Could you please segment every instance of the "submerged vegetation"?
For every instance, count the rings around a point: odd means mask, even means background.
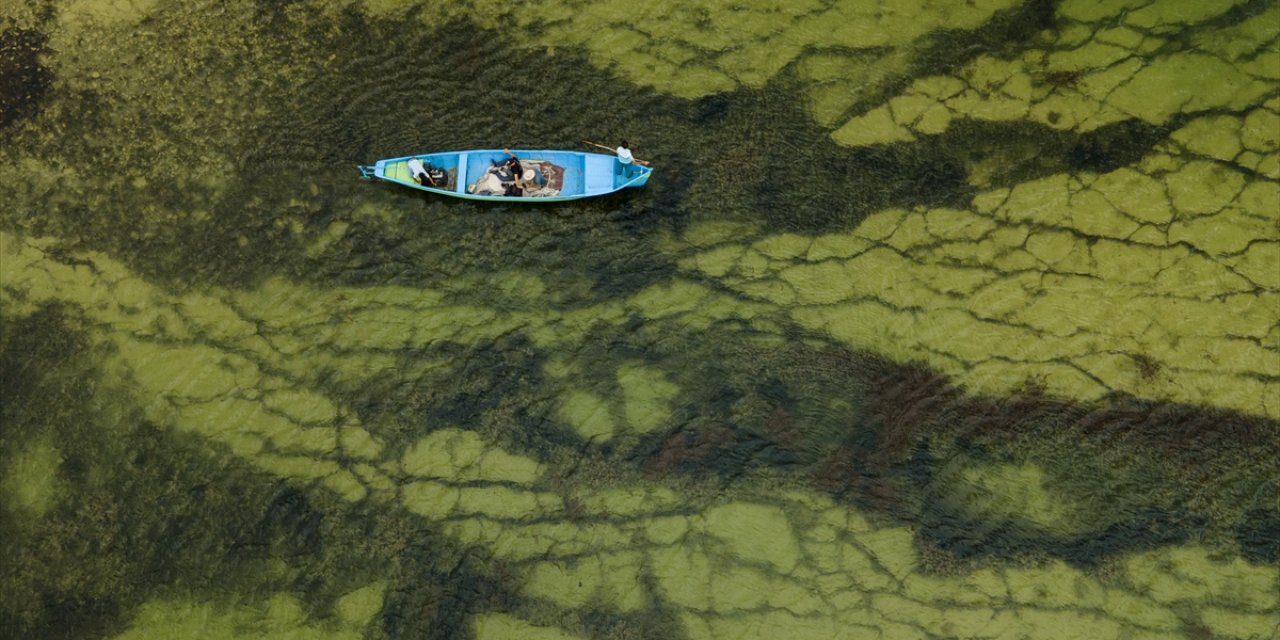
[[[1271,638],[1280,624],[1280,226],[1280,10],[1271,2],[944,2],[911,10],[869,2],[546,2],[534,12],[514,3],[0,2],[0,184],[0,373],[0,627],[24,638],[746,638],[1090,636]],[[577,145],[582,137],[628,136],[659,171],[643,192],[568,206],[522,210],[444,201],[356,181],[351,164],[415,149]]]

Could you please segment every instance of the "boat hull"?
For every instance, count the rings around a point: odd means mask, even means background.
[[[380,160],[373,165],[363,165],[359,167],[363,177],[386,181],[419,190],[451,197],[473,200],[515,202],[549,202],[566,201],[599,196],[647,184],[652,168],[635,164],[623,165],[612,155],[586,152],[547,150],[511,150],[523,164],[537,167],[552,166],[559,188],[554,195],[505,196],[470,192],[468,188],[487,175],[491,167],[509,158],[502,149],[428,153]],[[447,172],[449,179],[444,188],[419,184],[410,174],[408,163],[412,158]]]

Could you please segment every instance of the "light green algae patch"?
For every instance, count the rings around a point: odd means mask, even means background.
[[[1274,636],[1280,624],[1280,616],[1274,615],[1261,615],[1242,612],[1226,608],[1211,607],[1201,611],[1200,616],[1201,623],[1218,637],[1246,640],[1262,639]]]
[[[1195,35],[1209,51],[1178,48],[1144,57],[1165,41],[1160,26],[1175,24],[1182,28],[1201,19],[1213,20],[1226,10],[1226,3],[1155,3],[1128,14],[1123,7],[1101,3],[1086,10],[1067,5],[1057,8],[1060,17],[1081,22],[1058,30],[1058,39],[1041,50],[1032,49],[1013,59],[982,55],[949,76],[933,76],[917,79],[902,94],[844,123],[831,135],[836,142],[852,147],[915,140],[922,135],[938,135],[962,120],[1005,122],[1027,120],[1056,129],[1084,132],[1134,117],[1156,125],[1168,123],[1176,114],[1222,110],[1239,112],[1272,94],[1280,65],[1280,50],[1274,48],[1280,9],[1274,6],[1241,23],[1226,21],[1202,26]],[[1234,160],[1235,154],[1223,158],[1236,137],[1229,135],[1205,149],[1223,160]],[[1104,16],[1114,19],[1121,14],[1130,21],[1127,28],[1108,28]],[[1205,9],[1205,13],[1181,10],[1192,6]],[[1238,118],[1218,116],[1237,123],[1228,126],[1239,129]],[[1176,11],[1156,11],[1154,7],[1168,8],[1176,4]]]
[[[458,545],[478,545],[503,564],[520,596],[560,611],[638,615],[654,608],[668,613],[688,637],[771,637],[785,628],[794,637],[829,637],[834,630],[860,630],[883,637],[974,634],[993,628],[1013,637],[1063,625],[1114,638],[1177,632],[1186,620],[1232,632],[1221,611],[1241,611],[1253,621],[1277,616],[1275,571],[1192,548],[1168,548],[1116,559],[1120,578],[1107,581],[1059,562],[1031,568],[980,568],[942,576],[925,573],[912,528],[872,523],[858,510],[805,487],[780,492],[774,481],[743,481],[709,499],[625,476],[605,486],[568,475],[569,485],[535,461],[495,446],[476,431],[449,427],[425,435],[376,465],[327,456],[325,430],[304,419],[289,395],[305,393],[305,386],[251,364],[250,353],[170,345],[101,321],[121,313],[109,304],[84,306],[96,339],[119,345],[103,366],[128,373],[142,398],[161,398],[148,407],[156,423],[206,438],[268,472],[349,500],[368,496],[399,503]],[[155,601],[140,608],[125,638],[160,635],[216,638],[359,637],[362,621],[377,612],[385,586],[376,582],[339,597],[330,622],[312,623],[291,595],[251,606],[229,607],[173,600]],[[890,251],[855,251],[867,243],[898,242],[898,256],[929,256],[934,234],[969,235],[1000,220],[967,221],[964,211],[891,213],[893,223],[871,224],[841,240],[828,237],[826,258],[848,268],[864,255],[891,267]],[[78,304],[76,297],[105,286],[92,269],[64,269],[42,257],[39,243],[6,238],[0,244],[13,283],[34,298]],[[1049,491],[1017,486],[1040,478],[1032,468],[999,466],[969,474],[968,482],[1021,499],[1021,513],[1048,526],[1061,526],[1070,514],[1045,506]],[[947,291],[985,291],[1000,275],[977,267],[955,268],[952,281],[918,266],[903,270],[932,301],[954,299]],[[510,616],[480,615],[471,622],[479,637],[573,633]],[[815,249],[789,238],[760,245],[790,270],[807,263]],[[565,411],[581,425],[611,414],[611,399],[579,389],[579,405]],[[935,334],[927,322],[909,328],[901,337],[962,335],[973,314],[952,313],[954,328]],[[629,362],[620,367],[619,384],[656,381],[655,370]],[[274,371],[304,370],[310,351],[273,354]],[[276,408],[235,381],[241,377],[274,393]],[[1228,320],[1235,335],[1245,335],[1248,313],[1236,308]],[[1090,280],[1065,280],[1057,285],[1065,294],[1080,295]],[[180,376],[170,358],[200,363],[201,369]],[[1017,340],[993,340],[987,347],[1017,355]],[[119,266],[92,255],[100,273],[120,273]],[[570,384],[584,374],[560,365],[561,379]],[[162,293],[135,287],[134,297],[163,299]],[[897,223],[917,218],[925,222],[899,234]],[[169,373],[163,376],[143,374],[149,363]],[[892,305],[877,303],[888,319],[897,317]],[[911,280],[901,279],[893,295],[901,297]],[[271,284],[286,299],[292,296],[284,283]],[[342,479],[351,478],[362,494],[356,497]],[[372,290],[368,300],[400,294]],[[183,320],[176,318],[170,328],[183,336]],[[347,412],[334,402],[337,421]]]
[[[792,572],[799,556],[799,548],[786,515],[777,507],[760,504],[738,503],[713,508],[706,512],[705,533],[725,543],[729,553],[748,563],[764,563],[784,573]]]
[[[401,471],[406,475],[424,478],[438,478],[460,481],[478,480],[522,484],[529,484],[538,478],[541,473],[541,466],[535,461],[488,447],[477,433],[455,429],[442,429],[416,442],[405,451],[401,461]]]
[[[559,607],[572,609],[585,608],[605,602],[609,608],[624,612],[634,612],[648,605],[648,597],[639,573],[642,566],[639,553],[618,552],[597,558],[587,557],[576,560],[537,563],[530,569],[524,590],[528,595],[550,601]]]
[[[108,27],[135,23],[147,16],[155,5],[157,0],[75,0],[59,11],[60,26],[71,31],[93,27]]]
[[[950,497],[960,509],[966,512],[976,521],[991,523],[1024,520],[1048,531],[1069,534],[1079,529],[1087,529],[1093,524],[1084,519],[1079,507],[1074,501],[1048,488],[1044,471],[1035,465],[994,464],[996,465],[967,467],[960,470],[953,482],[948,482]]]
[[[870,349],[902,361],[924,360],[976,393],[1008,394],[1032,383],[1058,395],[1090,401],[1118,392],[1154,399],[1212,405],[1269,417],[1280,415],[1274,381],[1280,374],[1280,351],[1264,342],[1273,326],[1280,258],[1280,232],[1273,217],[1280,195],[1273,183],[1248,179],[1220,162],[1154,153],[1144,163],[1097,175],[1055,175],[976,195],[971,209],[887,210],[872,215],[853,231],[821,235],[801,255],[798,242],[779,235],[778,261],[765,262],[749,283],[731,277],[751,251],[729,252],[729,243],[707,250],[738,258],[736,263],[719,259],[713,272],[702,272],[800,324],[858,349]],[[680,264],[698,270],[704,263],[695,257]],[[1157,161],[1175,169],[1147,169]]]
[[[606,400],[598,395],[586,390],[572,390],[562,399],[559,411],[560,416],[579,436],[588,441],[606,441],[614,437],[616,428],[609,404]]]
[[[907,127],[895,121],[892,112],[886,107],[881,107],[847,123],[832,133],[832,139],[845,146],[855,147],[876,145],[907,141],[914,141],[915,137]]]
[[[26,516],[38,519],[56,505],[61,492],[58,471],[63,459],[60,451],[48,440],[37,440],[26,444],[4,462],[2,475],[0,479],[0,492],[7,507]]]
[[[410,511],[426,517],[436,519],[446,517],[452,513],[459,499],[460,490],[455,487],[436,482],[415,482],[404,486],[400,490],[400,500]]]
[[[637,363],[632,363],[620,367],[617,374],[618,384],[622,388],[625,407],[624,413],[627,424],[636,432],[645,433],[659,429],[666,424],[671,412],[671,401],[678,395],[680,388],[668,380],[665,374]]]
[[[482,544],[514,563],[525,595],[564,610],[636,612],[654,604],[676,613],[688,637],[767,637],[788,624],[819,637],[835,629],[863,629],[867,634],[900,637],[918,633],[980,635],[996,628],[1009,635],[1033,633],[1058,625],[1073,625],[1096,637],[1154,637],[1179,631],[1186,620],[1167,605],[1197,607],[1192,615],[1214,617],[1222,606],[1235,607],[1261,619],[1276,614],[1278,605],[1273,594],[1276,576],[1266,568],[1252,568],[1237,559],[1216,560],[1200,552],[1172,549],[1122,560],[1124,584],[1119,587],[1060,562],[1025,568],[979,569],[946,577],[922,573],[912,530],[901,527],[873,527],[856,510],[809,491],[771,492],[767,502],[747,497],[708,507],[689,519],[671,511],[688,509],[687,502],[650,498],[644,490],[613,488],[596,495],[585,486],[573,501],[592,510],[631,500],[608,527],[575,525],[552,507],[537,524],[508,519],[513,513],[450,511],[423,515],[453,518],[445,531],[468,544]],[[1007,482],[1039,475],[1032,469],[997,467],[975,478],[998,477]],[[497,629],[531,624],[514,618],[490,623]],[[823,514],[795,519],[788,513]]]
[[[1168,605],[1184,603],[1209,603],[1242,611],[1280,615],[1280,574],[1274,566],[1252,565],[1238,558],[1222,557],[1205,548],[1190,546],[1165,549],[1133,556],[1125,565],[1127,583],[1132,589],[1154,601]]]
[[[553,494],[541,494],[508,488],[503,486],[488,486],[486,487],[464,487],[459,490],[455,511],[460,514],[473,515],[495,518],[526,519],[539,516],[552,511],[558,511],[562,506],[560,498]]]
[[[833,527],[818,522],[802,527],[785,517],[786,508],[745,500],[708,508],[701,517],[705,533],[691,538],[677,526],[675,535],[649,537],[654,547],[641,556],[630,546],[588,545],[605,551],[584,558],[573,556],[575,547],[558,536],[544,538],[544,553],[565,554],[560,560],[536,555],[537,526],[513,525],[495,538],[498,550],[510,548],[508,533],[534,543],[534,548],[523,549],[518,557],[534,558],[523,586],[528,595],[573,610],[634,611],[650,598],[676,614],[688,637],[722,638],[733,637],[839,637],[853,628],[868,636],[905,637],[945,636],[982,637],[996,630],[1011,637],[1065,626],[1099,638],[1152,637],[1178,633],[1187,617],[1142,593],[1119,589],[1062,562],[1000,570],[983,569],[944,578],[920,573],[911,531],[903,528]],[[1213,587],[1212,579],[1193,602],[1210,603],[1190,615],[1216,621],[1223,606],[1246,607],[1245,618],[1268,619],[1277,612],[1274,598],[1262,605],[1268,613],[1250,613],[1257,604],[1233,595],[1227,587]],[[1237,560],[1227,564],[1197,556],[1201,574],[1250,581]],[[752,522],[753,540],[725,541],[714,528]],[[789,539],[805,539],[802,554],[768,549],[761,539]],[[1263,593],[1274,592],[1274,585],[1266,581],[1239,587]],[[855,512],[822,519],[831,522],[862,520]],[[791,508],[823,498],[796,495]],[[641,525],[657,514],[636,514],[634,522]],[[680,519],[662,515],[649,528]],[[1143,556],[1133,556],[1129,570],[1143,566]],[[638,576],[654,580],[651,591]],[[572,537],[577,527],[563,531]]]
[[[339,620],[348,626],[355,628],[361,628],[370,623],[378,612],[382,609],[386,590],[388,583],[384,580],[371,583],[344,595],[335,603],[334,610]]]
[[[592,513],[601,516],[613,515],[628,516],[635,516],[656,511],[665,511],[677,509],[682,501],[681,496],[672,490],[661,487],[625,487],[615,488],[593,487],[588,491],[581,491],[574,494],[574,498]]]
[[[322,424],[332,422],[337,416],[337,410],[327,399],[311,394],[290,390],[282,390],[267,394],[264,398],[264,404],[271,410],[286,415],[292,422]]]
[[[199,638],[213,640],[360,640],[372,618],[350,620],[339,617],[337,624],[309,620],[297,598],[289,593],[278,593],[261,602],[222,604],[189,600],[154,600],[142,605],[136,613],[128,631],[116,636],[114,640],[146,640],[154,638]]]
[[[536,625],[507,614],[497,613],[485,613],[475,617],[472,625],[476,640],[509,640],[515,638],[531,640],[585,640],[586,636],[575,635],[556,627]]]
[[[737,3],[726,0],[699,0],[674,6],[616,1],[559,0],[540,4],[537,11],[519,11],[517,7],[491,2],[469,2],[436,7],[419,15],[434,26],[460,17],[502,32],[525,46],[553,53],[561,47],[582,47],[595,67],[611,70],[634,83],[682,98],[692,99],[740,88],[760,88],[790,65],[798,66],[806,83],[814,116],[825,124],[835,119],[861,97],[907,70],[912,46],[940,29],[977,29],[998,12],[1017,5],[1006,0],[932,2],[927,10],[897,3],[856,0]],[[403,12],[406,7],[378,0],[354,2],[372,15]],[[344,5],[324,4],[324,10],[335,11]]]
[[[362,500],[368,493],[359,478],[337,461],[339,422],[346,442],[354,443],[367,454],[376,453],[378,446],[353,418],[342,417],[333,402],[282,374],[263,372],[283,354],[261,350],[257,334],[242,336],[246,348],[231,351],[191,341],[199,333],[197,320],[187,320],[172,311],[178,305],[166,304],[160,291],[128,275],[120,264],[99,255],[90,256],[96,269],[79,269],[43,259],[45,241],[19,240],[6,234],[0,238],[0,259],[7,265],[6,281],[33,301],[61,300],[86,305],[96,325],[95,339],[111,347],[114,356],[106,361],[105,368],[120,379],[131,380],[147,418],[208,439],[261,469],[306,485],[319,482],[350,501]],[[224,303],[218,309],[211,298],[202,301],[203,312],[195,317],[208,318],[239,314]]]

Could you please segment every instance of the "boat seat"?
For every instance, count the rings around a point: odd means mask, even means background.
[[[584,193],[601,193],[611,191],[614,187],[615,160],[612,156],[588,155],[584,161],[584,172],[585,180]]]
[[[467,168],[469,153],[460,153],[458,157],[458,164],[455,188],[455,192],[460,193],[465,193],[468,185],[469,178]]]

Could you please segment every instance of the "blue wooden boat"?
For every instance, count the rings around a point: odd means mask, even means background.
[[[472,200],[539,202],[566,201],[609,194],[627,188],[644,186],[653,170],[635,163],[623,165],[612,155],[586,152],[555,150],[512,150],[520,162],[528,188],[519,196],[503,195],[504,189],[515,180],[501,165],[509,158],[503,149],[431,153],[380,160],[373,165],[359,165],[362,176],[369,179],[378,179],[433,193]],[[435,184],[420,184],[411,173],[408,163],[415,159],[422,162],[435,178]]]

